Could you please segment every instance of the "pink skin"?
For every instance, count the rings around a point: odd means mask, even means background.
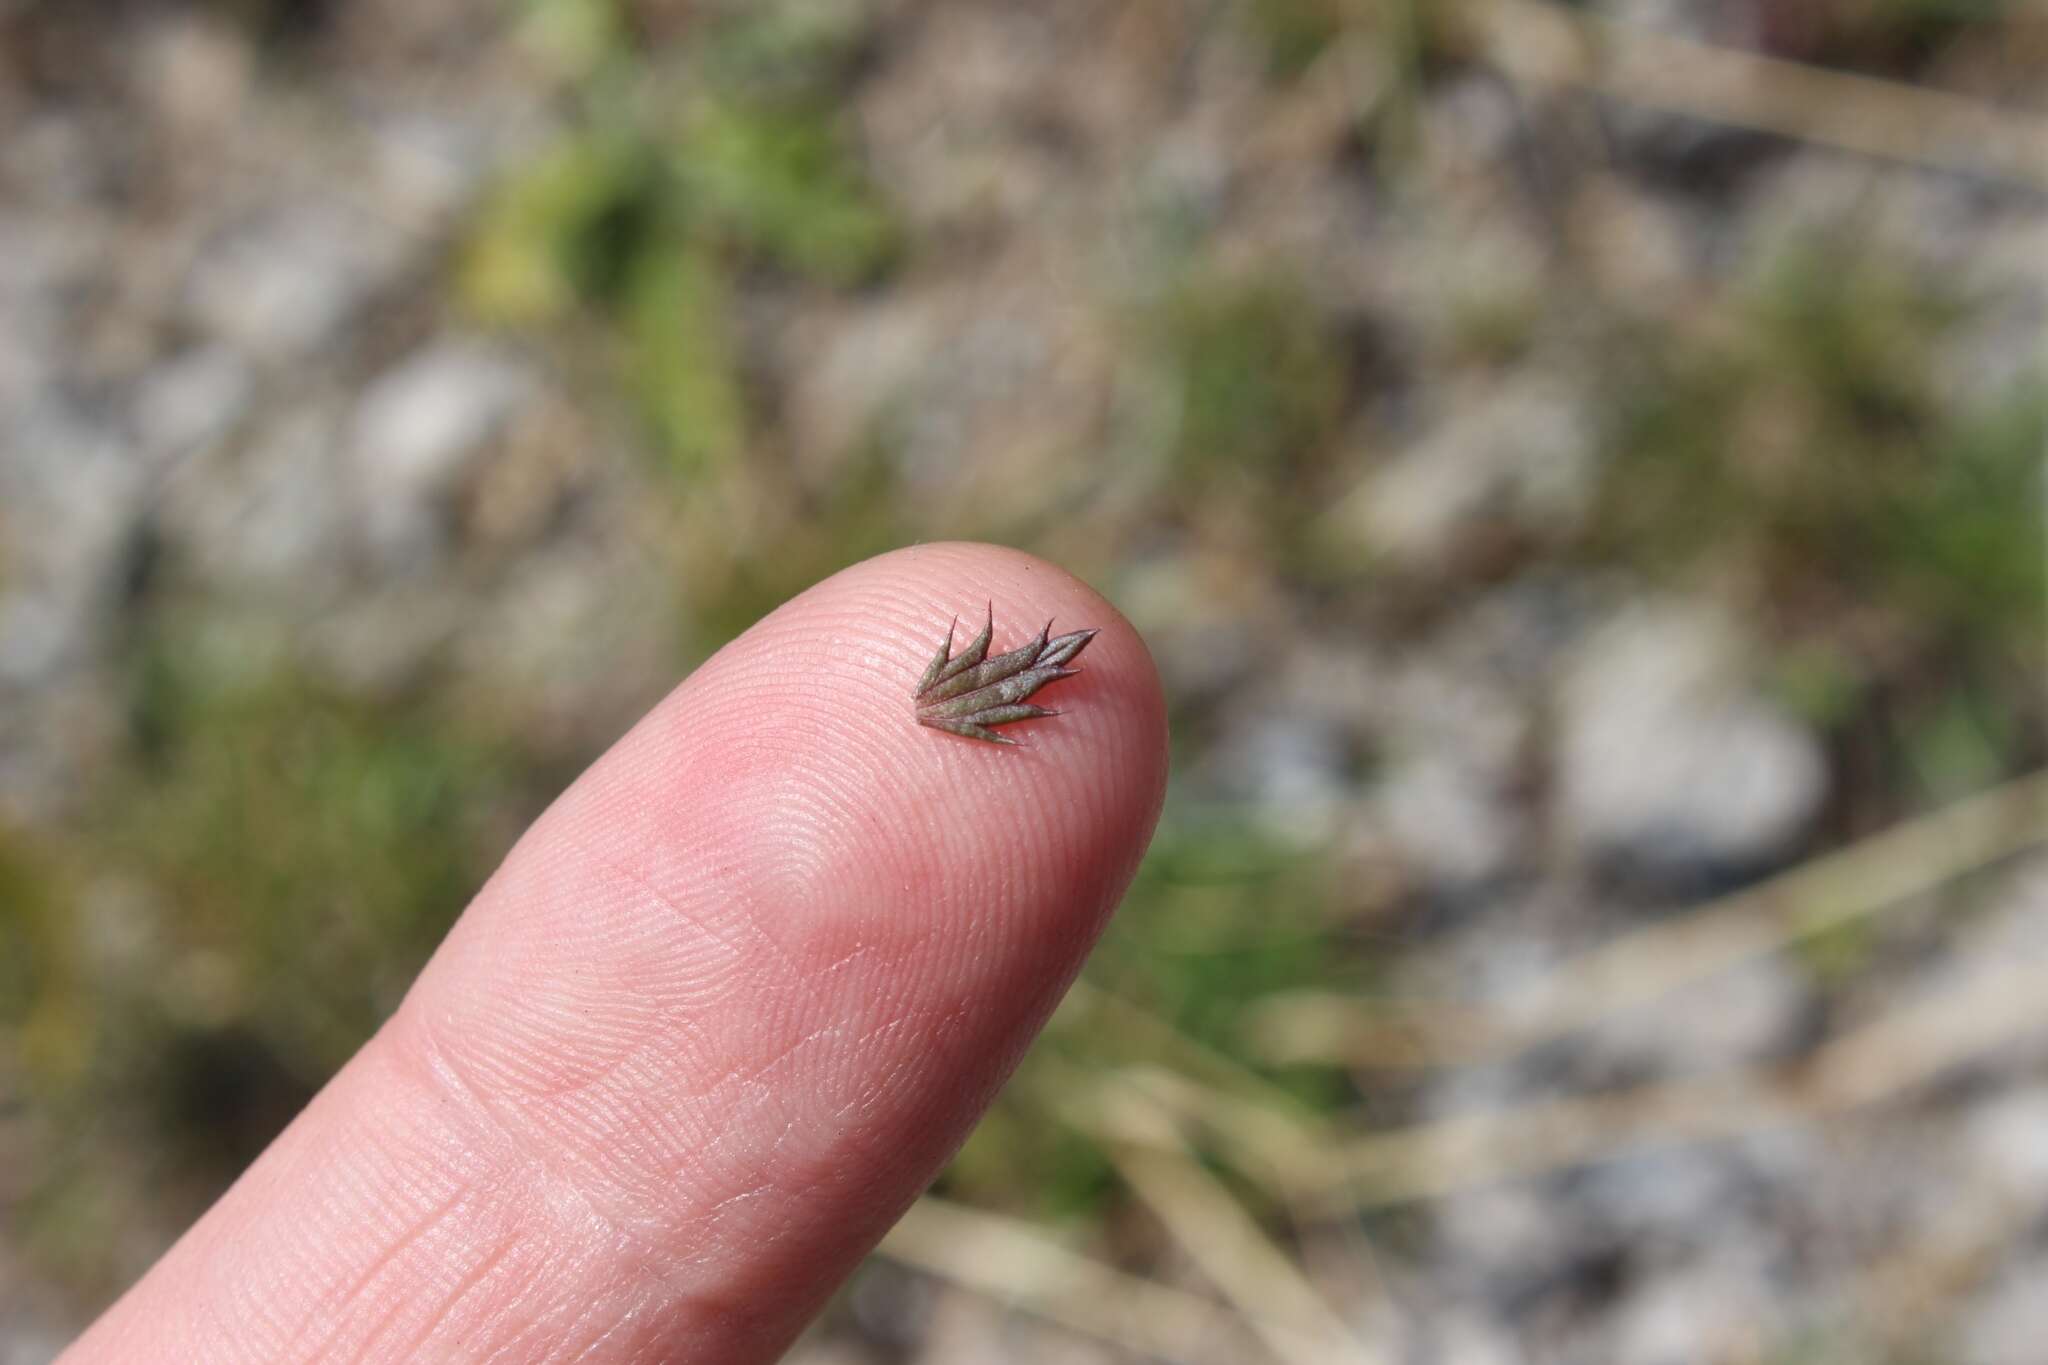
[[[1159,681],[1144,645],[1103,599],[1056,567],[1006,548],[947,543],[899,551],[851,568],[794,599],[701,667],[545,812],[477,896],[395,1015],[213,1209],[63,1357],[68,1365],[113,1361],[771,1361],[955,1150],[1065,989],[1129,880],[1155,823],[1165,780],[1165,723]],[[1102,627],[1078,674],[1047,689],[1065,714],[1015,728],[1019,748],[983,745],[916,726],[908,697],[946,620],[992,598],[1002,620]]]

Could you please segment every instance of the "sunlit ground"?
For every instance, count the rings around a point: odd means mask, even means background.
[[[798,1352],[806,1360],[2031,1361],[2048,1332],[2038,1214],[2048,1199],[2048,940],[2042,322],[2048,303],[2048,23],[2001,0],[1555,6],[1538,0],[1071,3],[104,3],[20,0],[0,16],[0,594],[0,1360],[43,1360],[161,1250],[370,1032],[526,820],[681,674],[790,593],[867,554],[920,539],[990,538],[1063,562],[1121,606],[1158,655],[1173,708],[1174,786],[1152,856],[1085,978],[959,1160]]]

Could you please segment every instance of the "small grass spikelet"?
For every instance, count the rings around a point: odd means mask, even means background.
[[[920,724],[969,738],[1000,744],[1015,744],[1014,740],[996,732],[995,727],[1057,715],[1058,711],[1026,703],[1027,698],[1048,683],[1079,671],[1068,667],[1098,632],[1094,628],[1052,637],[1049,621],[1036,638],[1017,649],[991,658],[987,655],[993,636],[992,603],[985,628],[958,654],[951,653],[957,617],[914,691],[916,719]]]

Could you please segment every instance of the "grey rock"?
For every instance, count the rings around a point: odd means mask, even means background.
[[[1386,1358],[1418,1362],[1422,1365],[1523,1365],[1532,1358],[1505,1327],[1479,1314],[1451,1312],[1430,1314],[1427,1321],[1416,1324],[1414,1330],[1422,1342],[1407,1355],[1388,1354]]]
[[[1977,1176],[2007,1196],[2033,1207],[2048,1206],[2048,1085],[2035,1085],[1991,1097],[1967,1117],[1962,1140]]]
[[[1378,671],[1370,657],[1342,642],[1326,646],[1296,645],[1285,670],[1257,690],[1240,712],[1230,718],[1203,765],[1207,781],[1255,806],[1260,819],[1280,833],[1295,837],[1327,836],[1361,788],[1355,760],[1366,714],[1359,701],[1371,691]],[[1271,635],[1270,622],[1256,636]]]
[[[53,1293],[37,1293],[37,1286],[10,1286],[6,1276],[0,1274],[0,1365],[46,1365],[61,1354],[83,1324],[66,1324],[56,1307],[57,1296]]]
[[[1963,1365],[2038,1365],[2043,1357],[2043,1343],[2048,1343],[2048,1278],[2048,1256],[2037,1255],[2030,1260],[2011,1266],[1968,1310],[1959,1325],[1956,1358]]]
[[[1529,1284],[1551,1274],[1577,1240],[1580,1225],[1567,1209],[1533,1182],[1521,1181],[1457,1192],[1434,1203],[1432,1225],[1437,1275],[1454,1287],[1486,1294],[1517,1295]]]
[[[1352,789],[1341,759],[1344,749],[1341,732],[1328,717],[1270,710],[1244,719],[1221,740],[1212,759],[1217,781],[1225,789],[1240,794],[1254,806],[1261,821],[1277,831],[1308,839],[1327,832]]]
[[[1519,793],[1532,731],[1530,699],[1560,632],[1539,591],[1502,591],[1471,610],[1372,685],[1358,689],[1383,765],[1373,812],[1412,868],[1447,888],[1468,887],[1504,874],[1529,845],[1528,810]]]
[[[253,83],[255,56],[247,36],[223,17],[173,13],[141,25],[129,57],[134,79],[159,123],[193,139],[221,136],[243,112]]]
[[[1597,0],[1591,8],[1617,21],[1676,36],[1715,42],[1738,42],[1755,39],[1744,4],[1731,5],[1722,0]]]
[[[1605,1358],[1637,1365],[1694,1365],[1698,1362],[1730,1362],[1763,1359],[1779,1337],[1787,1296],[1763,1269],[1732,1253],[1667,1273],[1633,1290],[1612,1321],[1610,1354]]]
[[[61,294],[82,268],[77,239],[53,221],[21,213],[0,211],[0,412],[20,412],[53,383],[58,373],[62,316]]]
[[[388,695],[419,680],[420,672],[467,623],[470,606],[447,582],[425,575],[387,581],[381,591],[353,592],[304,633],[304,653],[310,667],[335,686],[360,695]]]
[[[0,430],[0,540],[7,550],[7,572],[0,590],[0,683],[28,684],[82,659],[96,638],[131,545],[142,502],[140,469],[127,445],[108,426],[65,404],[47,404],[31,409]]]
[[[385,192],[422,220],[437,217],[465,203],[492,164],[478,131],[447,119],[417,114],[386,116],[375,127],[378,172]]]
[[[1546,535],[1566,532],[1582,520],[1590,501],[1595,464],[1585,402],[1573,386],[1558,378],[1537,374],[1506,383],[1490,382],[1476,392],[1446,400],[1447,417],[1412,446],[1377,470],[1333,511],[1335,532],[1359,540],[1379,561],[1404,569],[1424,571],[1441,568],[1466,535],[1494,520],[1504,520]]]
[[[101,190],[113,155],[88,116],[77,111],[46,108],[30,112],[10,125],[7,137],[0,139],[0,180],[11,192],[21,186],[39,206],[74,212],[91,203]]]
[[[1828,783],[1824,759],[1816,737],[1758,691],[1749,678],[1739,636],[1720,618],[1675,603],[1635,608],[1593,639],[1560,689],[1556,783],[1560,820],[1584,852],[1596,858],[1617,858],[1655,870],[1682,873],[1763,865],[1789,851],[1821,804]]]
[[[1625,1151],[1576,1173],[1570,1180],[1570,1203],[1575,1213],[1596,1237],[1670,1259],[1717,1254],[1737,1245],[1758,1253],[1767,1244],[1770,1213],[1792,1199],[1794,1193],[1761,1180],[1740,1151],[1727,1144],[1705,1143]]]
[[[1781,958],[1763,958],[1711,974],[1600,1024],[1587,1035],[1581,1066],[1606,1075],[1668,1077],[1719,1071],[1776,1060],[1797,1040],[1810,1004],[1805,976]]]
[[[254,397],[253,377],[248,365],[231,349],[219,345],[199,348],[155,367],[143,379],[133,399],[131,420],[137,445],[153,463],[183,459],[226,434],[249,409]]]
[[[509,356],[481,343],[461,339],[437,342],[411,355],[373,382],[358,406],[347,443],[346,458],[365,543],[375,560],[392,567],[420,562],[438,552],[447,500],[459,489],[469,469],[532,391],[533,377]]]
[[[931,373],[941,361],[944,340],[936,310],[915,301],[891,300],[865,303],[824,320],[788,329],[783,336],[794,383],[788,400],[790,420],[800,449],[835,458],[869,433],[889,405],[914,388],[920,375]]]
[[[200,254],[185,282],[183,310],[191,322],[208,335],[236,346],[260,364],[302,356],[333,340],[399,263],[401,242],[396,231],[367,212],[309,200],[296,200],[260,213],[216,236]]]
[[[1398,764],[1379,785],[1375,797],[1379,815],[1395,845],[1415,867],[1433,881],[1458,887],[1484,881],[1505,870],[1521,837],[1521,827],[1489,775],[1444,754],[1425,752]]]
[[[498,700],[517,699],[526,733],[543,736],[584,735],[595,745],[657,701],[669,684],[674,661],[682,651],[675,631],[686,616],[656,586],[668,582],[645,546],[630,537],[614,535],[574,539],[523,555],[507,568],[502,589],[487,602],[468,602],[453,649],[459,676],[486,680]],[[642,590],[622,595],[616,588],[621,581],[646,585]]]
[[[2038,340],[2048,328],[2048,222],[2035,215],[2015,215],[1959,235],[1967,245],[1949,277],[1977,303],[1933,359],[1939,371],[1938,391],[1978,404],[2005,401],[2039,379]]]
[[[1495,674],[1464,640],[1436,641],[1429,653],[1402,666],[1366,700],[1377,730],[1389,736],[1402,753],[1450,755],[1467,768],[1505,785],[1528,736],[1529,717],[1526,698],[1513,691],[1513,679]]]
[[[194,460],[172,475],[162,509],[163,532],[183,551],[202,579],[218,587],[273,590],[309,602],[341,585],[335,579],[345,519],[337,478],[338,415],[329,407],[312,404],[290,410],[257,431],[237,457]]]

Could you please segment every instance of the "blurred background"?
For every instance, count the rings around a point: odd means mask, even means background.
[[[0,0],[0,1363],[42,1362],[157,1255],[369,1033],[517,831],[678,676],[791,592],[871,552],[920,539],[986,537],[1060,560],[1119,603],[1156,650],[1172,702],[1176,776],[1157,844],[1086,978],[956,1164],[795,1352],[808,1365],[943,1361],[2037,1363],[2048,1355],[2048,602],[2041,461],[2048,442],[2048,12],[2027,0],[527,0]]]

